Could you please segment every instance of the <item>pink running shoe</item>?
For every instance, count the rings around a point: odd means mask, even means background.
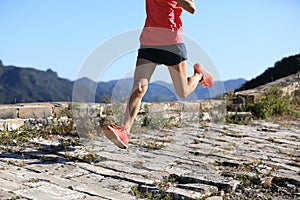
[[[199,82],[204,88],[208,88],[213,86],[213,77],[204,67],[197,63],[197,64],[194,65],[194,74],[197,73],[202,74],[203,76],[202,80],[199,81]]]
[[[127,149],[128,147],[128,138],[129,134],[128,134],[127,130],[122,127],[114,126],[116,125],[110,125],[112,126],[107,126],[102,129],[103,132],[105,136],[121,149]]]

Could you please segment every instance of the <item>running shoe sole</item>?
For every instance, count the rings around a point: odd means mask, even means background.
[[[109,126],[105,127],[105,129],[102,129],[103,132],[105,136],[117,146],[122,149],[127,149],[128,147],[127,145],[122,142],[118,135],[114,133],[113,128]]]

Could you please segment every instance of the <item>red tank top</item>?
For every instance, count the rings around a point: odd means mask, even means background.
[[[147,16],[146,18],[145,25],[141,34],[140,39],[141,44],[146,45],[152,46],[161,45],[167,45],[181,43],[183,42],[183,37],[182,22],[180,18],[182,11],[181,6],[174,0],[146,0],[146,12]]]

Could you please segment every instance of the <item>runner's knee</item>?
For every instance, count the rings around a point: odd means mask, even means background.
[[[147,91],[148,85],[148,80],[146,79],[141,79],[137,81],[136,80],[134,87],[136,92],[137,91],[140,95],[144,96]]]

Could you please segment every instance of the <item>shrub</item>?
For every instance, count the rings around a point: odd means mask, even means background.
[[[253,103],[246,102],[246,111],[250,111],[253,115],[253,116],[257,118],[264,119],[269,118],[276,115],[279,116],[296,114],[293,110],[293,101],[291,96],[289,95],[284,95],[283,91],[276,87],[272,87],[269,92],[267,92],[260,96],[258,100]]]
[[[293,105],[298,109],[296,110],[299,110],[300,104],[300,89],[296,90],[292,93],[293,100],[292,101]]]

